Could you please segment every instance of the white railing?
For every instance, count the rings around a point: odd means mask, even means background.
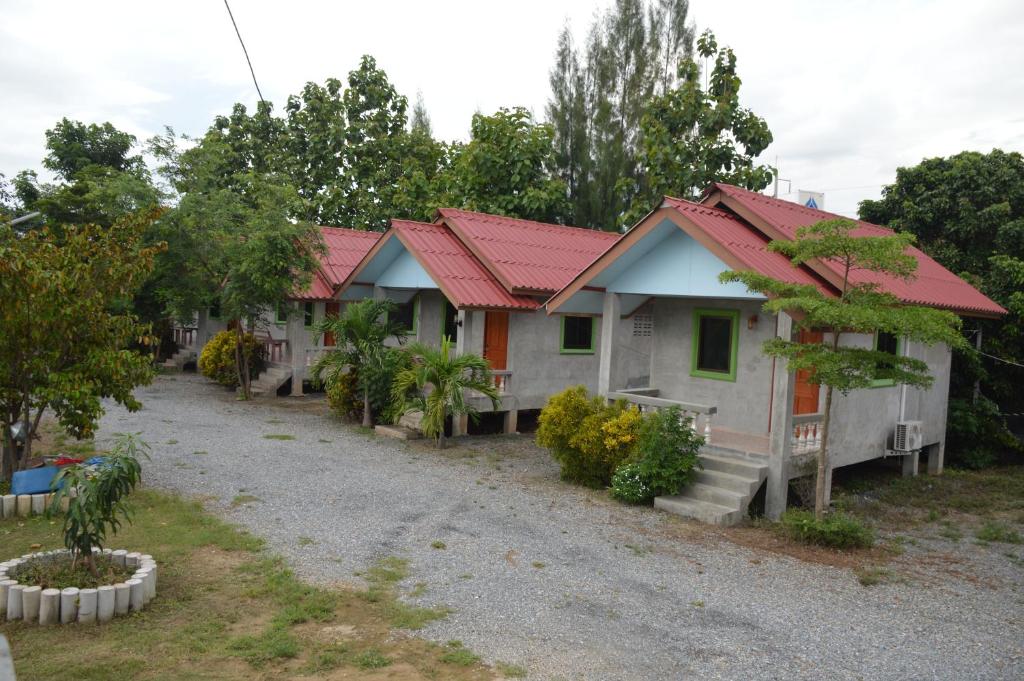
[[[323,347],[305,348],[305,366],[310,367],[317,363],[321,357],[329,353],[336,351],[337,348],[333,346]]]
[[[257,339],[262,343],[264,351],[264,355],[266,362],[274,364],[277,363],[287,363],[288,359],[288,341],[284,339],[279,340],[268,337],[261,337]]]
[[[508,384],[512,374],[512,370],[493,370],[489,373],[493,376],[499,395],[505,395],[508,389]]]
[[[173,340],[175,344],[181,347],[189,348],[194,347],[197,329],[196,327],[180,327],[176,326],[172,328],[173,334]]]
[[[673,407],[679,407],[683,420],[689,420],[690,426],[694,431],[703,435],[706,445],[711,443],[712,418],[717,412],[717,407],[684,402],[658,397],[660,391],[655,388],[639,388],[609,392],[607,397],[610,401],[623,400],[635,405],[642,413]]]
[[[821,441],[823,429],[823,414],[820,413],[793,415],[793,431],[791,441],[791,453],[796,454],[804,454],[818,451],[821,447]]]

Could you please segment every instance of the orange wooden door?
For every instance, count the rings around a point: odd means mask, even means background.
[[[340,303],[336,301],[331,301],[326,303],[325,310],[325,318],[338,317],[340,312]],[[333,333],[326,331],[324,334],[324,346],[328,347],[336,345],[336,340]]]
[[[485,323],[483,356],[489,363],[493,370],[503,370],[507,368],[509,311],[486,311],[485,316]]]
[[[793,411],[794,415],[817,413],[819,408],[820,385],[811,384],[808,380],[810,372],[806,371],[797,371],[795,376],[794,407]],[[820,331],[803,330],[798,331],[798,342],[803,343],[822,343],[824,334]]]

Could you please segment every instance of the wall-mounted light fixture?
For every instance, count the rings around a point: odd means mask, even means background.
[[[748,330],[752,330],[756,328],[758,321],[758,315],[754,314],[748,318]]]

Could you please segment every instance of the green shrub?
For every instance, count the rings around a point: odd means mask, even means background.
[[[1016,544],[1021,544],[1024,540],[1017,530],[1004,523],[993,521],[987,521],[983,525],[976,533],[976,537],[982,541]]]
[[[339,417],[357,422],[362,420],[363,410],[363,403],[358,382],[358,375],[354,369],[347,372],[339,373],[328,382],[325,388],[326,398],[331,411]]]
[[[874,532],[854,518],[839,512],[830,513],[820,520],[816,518],[813,512],[800,509],[789,509],[782,515],[781,526],[790,537],[804,543],[842,549],[855,548],[867,548],[873,545],[875,540]]]
[[[198,361],[198,370],[206,377],[228,387],[235,387],[239,384],[235,361],[235,352],[237,341],[236,331],[226,330],[218,333],[205,344]],[[264,348],[253,334],[244,334],[243,339],[243,350],[249,357],[250,377],[255,378],[261,373],[265,365]]]
[[[613,475],[611,485],[611,496],[626,503],[635,504],[648,503],[655,495],[644,481],[638,461],[620,466]]]
[[[562,479],[595,487],[609,486],[615,470],[635,456],[637,438],[642,417],[639,411],[621,401],[607,406],[601,398],[590,396],[584,386],[575,386],[551,397],[541,412],[537,437],[537,443],[550,449],[554,457],[560,463]]]

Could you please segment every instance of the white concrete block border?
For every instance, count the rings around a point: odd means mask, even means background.
[[[0,495],[0,518],[26,517],[44,514],[47,508],[51,506],[54,497],[53,493],[29,495]],[[61,502],[61,510],[67,512],[70,500],[66,497]]]
[[[133,576],[121,583],[83,589],[71,587],[62,590],[48,589],[21,581],[18,577],[23,566],[36,561],[48,561],[71,555],[67,549],[28,554],[0,563],[0,620],[14,621],[21,620],[42,625],[81,623],[103,623],[111,621],[115,617],[142,610],[156,595],[158,567],[151,555],[123,550],[105,549],[101,552],[116,564],[135,569]]]

